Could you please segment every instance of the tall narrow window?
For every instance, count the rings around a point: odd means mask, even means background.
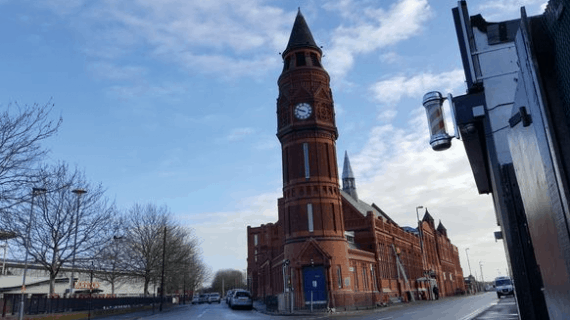
[[[313,220],[313,210],[312,205],[310,202],[308,205],[307,203],[307,207],[308,225],[308,230],[309,232],[313,232],[314,231]]]
[[[337,279],[338,277],[337,282],[339,290],[341,287],[342,289],[342,278],[341,267],[339,266],[337,266]]]
[[[304,160],[305,178],[308,179],[310,178],[309,156],[309,147],[308,143],[303,143]]]
[[[378,291],[377,284],[377,282],[374,270],[374,267],[371,263],[370,267],[371,271],[371,279],[372,277],[371,281],[373,282],[373,287],[374,291]]]
[[[304,66],[306,65],[305,54],[304,52],[298,52],[295,54],[296,60],[296,65],[299,66]]]
[[[367,276],[366,267],[363,266],[362,268],[363,280],[363,290],[366,291],[368,290],[368,280]]]
[[[254,236],[254,246],[257,246],[258,244],[258,236],[256,233]]]

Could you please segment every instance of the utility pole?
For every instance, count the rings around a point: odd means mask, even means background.
[[[165,225],[164,230],[163,250],[162,268],[161,285],[161,293],[160,297],[161,299],[159,309],[161,313],[163,309],[164,291],[165,291],[164,284],[165,266],[165,262],[166,242],[166,238],[167,228]]]
[[[26,278],[26,276],[28,265],[28,252],[30,251],[30,247],[31,229],[34,216],[34,210],[33,212],[34,202],[34,198],[35,196],[46,192],[47,190],[43,188],[32,188],[31,202],[30,217],[28,222],[25,243],[25,250],[26,248],[25,257],[25,265],[23,274],[22,283],[19,315],[19,320],[22,320],[24,315],[25,303]]]
[[[75,231],[73,251],[72,259],[71,276],[69,286],[69,293],[70,297],[73,292],[74,282],[75,261],[77,248],[77,239],[78,227],[80,208],[80,201],[81,195],[87,192],[86,190],[82,189],[75,189],[71,191],[77,195],[77,210],[75,222]]]

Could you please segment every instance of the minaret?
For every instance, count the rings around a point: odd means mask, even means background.
[[[355,179],[350,163],[347,151],[345,151],[345,155],[344,162],[342,177],[342,190],[350,195],[354,199],[358,202],[358,197],[356,189]]]
[[[334,104],[330,87],[330,77],[321,64],[322,51],[316,44],[304,18],[299,9],[294,23],[288,44],[282,55],[284,66],[278,81],[279,93],[277,100],[277,135],[282,147],[283,185],[283,198],[279,200],[279,209],[283,218],[282,224],[285,238],[284,253],[284,260],[290,260],[294,281],[293,288],[303,288],[303,281],[310,281],[316,285],[313,295],[315,300],[326,301],[329,296],[327,290],[346,290],[335,285],[331,288],[333,274],[342,273],[341,280],[349,276],[348,247],[344,234],[344,226],[336,156],[336,141],[338,134],[335,122]],[[311,299],[308,293],[296,296],[296,304],[302,306]]]

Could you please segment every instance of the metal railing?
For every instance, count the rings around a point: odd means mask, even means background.
[[[30,298],[25,299],[24,310],[24,314],[28,315],[61,313],[83,311],[90,311],[114,309],[126,309],[137,308],[147,306],[158,306],[161,301],[161,297],[118,297],[112,298],[90,297],[56,298],[49,298],[46,296],[33,296]],[[4,317],[18,314],[20,307],[20,295],[5,295],[0,301],[0,317]],[[172,304],[172,297],[168,296],[163,298],[163,304]]]

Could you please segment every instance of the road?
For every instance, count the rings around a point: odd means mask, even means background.
[[[406,304],[402,304],[386,308],[371,310],[348,312],[339,312],[335,314],[321,314],[278,317],[274,315],[268,315],[252,310],[231,310],[224,302],[217,304],[184,305],[174,307],[162,313],[150,313],[126,315],[104,318],[104,320],[132,320],[136,319],[153,320],[171,320],[188,319],[211,320],[244,320],[267,319],[283,319],[324,320],[328,319],[333,320],[347,319],[354,320],[390,320],[394,319],[409,320],[464,320],[471,319],[489,306],[498,302],[508,304],[513,303],[514,299],[510,297],[499,300],[494,292],[489,292],[481,294],[446,298],[435,301],[422,301]]]

